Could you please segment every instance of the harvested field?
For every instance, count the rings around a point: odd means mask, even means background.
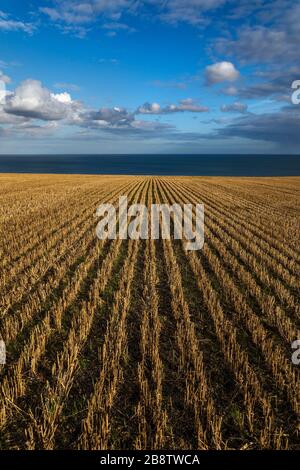
[[[299,264],[300,178],[141,177],[137,176],[2,175],[0,179],[0,293],[0,334],[6,345],[7,355],[6,365],[0,366],[0,449],[300,449],[300,367],[292,363],[291,343],[300,337]],[[99,240],[96,236],[96,209],[101,202],[113,202],[116,206],[121,195],[128,195],[128,203],[203,203],[205,207],[205,244],[201,251],[185,251],[183,240]]]

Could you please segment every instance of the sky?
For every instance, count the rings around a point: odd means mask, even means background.
[[[251,154],[300,153],[300,105],[291,103],[292,83],[300,78],[300,1],[277,0],[48,0],[0,0],[0,154],[143,153],[200,153],[204,154],[237,153]]]

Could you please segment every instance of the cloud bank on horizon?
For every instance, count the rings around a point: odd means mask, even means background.
[[[300,49],[298,43],[300,28],[300,3],[289,0],[258,0],[254,2],[243,0],[59,0],[20,2],[13,0],[2,0],[0,14],[0,139],[0,153],[129,153],[133,152],[250,153],[300,153],[300,106],[291,104],[292,82],[300,78]]]

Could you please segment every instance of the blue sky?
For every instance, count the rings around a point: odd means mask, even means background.
[[[300,106],[291,104],[292,82],[300,79],[300,48],[298,42],[300,35],[300,3],[288,0],[258,0],[251,2],[244,0],[99,0],[36,1],[0,0],[0,9],[0,108],[0,153],[279,153],[300,153]]]

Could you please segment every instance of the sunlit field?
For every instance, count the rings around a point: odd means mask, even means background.
[[[300,367],[292,362],[292,342],[300,337],[299,264],[300,178],[255,178],[29,175],[1,174],[0,179],[0,296],[1,300],[0,335],[6,346],[6,364],[0,366],[0,449],[299,449]],[[202,251],[185,251],[184,240],[99,240],[96,236],[96,209],[100,203],[111,202],[117,207],[119,198],[126,194],[130,203],[203,203],[205,208],[205,242]]]

